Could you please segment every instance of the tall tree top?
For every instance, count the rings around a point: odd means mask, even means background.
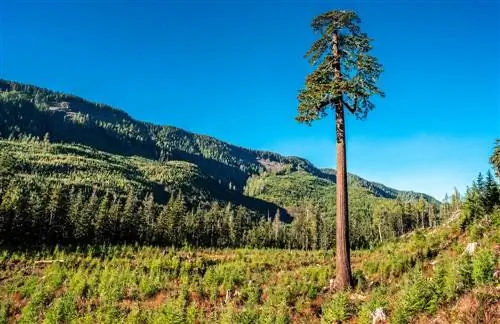
[[[380,74],[383,70],[382,66],[375,57],[368,54],[372,48],[371,43],[372,39],[362,32],[359,26],[361,19],[352,11],[335,10],[320,15],[314,18],[311,25],[314,32],[319,34],[319,38],[315,41],[305,56],[316,69],[306,79],[305,86],[298,94],[299,103],[297,121],[309,124],[315,120],[321,119],[327,115],[326,110],[339,105],[346,108],[358,118],[363,119],[374,106],[370,99],[372,95],[384,95],[382,91],[377,87],[376,83]]]

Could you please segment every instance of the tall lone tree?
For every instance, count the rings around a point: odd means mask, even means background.
[[[299,102],[297,120],[302,123],[310,124],[314,121],[326,117],[328,109],[335,110],[336,134],[337,174],[336,229],[336,263],[337,273],[335,284],[336,289],[345,289],[352,285],[349,244],[346,156],[344,107],[359,119],[364,119],[375,106],[370,100],[371,95],[384,96],[383,92],[377,87],[376,82],[383,68],[376,58],[368,54],[371,49],[371,39],[359,29],[360,20],[355,12],[335,10],[320,15],[314,18],[311,25],[313,30],[319,36],[305,56],[316,69],[307,76],[304,87],[299,93],[298,98]]]

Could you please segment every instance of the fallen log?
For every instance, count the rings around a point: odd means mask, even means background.
[[[59,262],[60,263],[66,262],[64,260],[60,259],[58,260],[40,260],[33,262],[36,264],[46,264]]]

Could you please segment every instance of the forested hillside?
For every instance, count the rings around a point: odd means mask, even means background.
[[[124,112],[105,105],[92,103],[77,97],[10,81],[0,81],[0,169],[2,185],[0,201],[3,222],[0,229],[3,243],[36,242],[139,242],[159,244],[210,246],[264,246],[310,248],[329,248],[334,244],[335,216],[335,170],[320,170],[304,159],[237,147],[208,136],[197,135],[174,127],[137,122]],[[351,241],[354,248],[365,247],[388,240],[420,227],[435,226],[451,214],[450,204],[441,205],[433,198],[422,194],[400,191],[350,175]]]
[[[26,135],[42,138],[47,134],[52,142],[78,143],[106,152],[128,156],[134,155],[160,161],[177,160],[190,162],[196,164],[202,172],[211,176],[235,190],[242,191],[249,176],[266,170],[275,172],[303,170],[317,177],[334,180],[334,171],[317,169],[307,160],[296,157],[286,157],[272,152],[251,150],[229,144],[208,136],[194,134],[172,126],[161,126],[136,121],[124,112],[106,105],[89,102],[81,98],[33,86],[0,79],[0,135],[4,138],[15,138]],[[352,179],[370,190],[374,195],[387,198],[396,198],[400,193],[410,198],[418,198],[421,194],[409,192],[402,192],[367,181],[354,175]],[[437,202],[425,194],[424,199],[430,202]]]

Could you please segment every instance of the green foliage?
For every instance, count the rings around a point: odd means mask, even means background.
[[[322,322],[326,323],[330,323],[341,322],[347,319],[350,315],[349,302],[347,293],[343,292],[339,292],[333,296],[331,300],[322,305]]]
[[[376,86],[376,82],[383,69],[375,57],[368,54],[371,49],[371,40],[366,34],[361,32],[359,27],[360,19],[353,11],[335,10],[319,15],[313,19],[312,27],[320,36],[313,44],[306,55],[311,63],[316,69],[307,77],[305,87],[298,95],[299,103],[297,121],[309,124],[313,121],[324,117],[328,108],[344,109],[344,105],[359,118],[364,118],[374,105],[370,100],[371,95],[383,95],[382,91]]]
[[[490,158],[490,162],[494,169],[495,169],[497,177],[500,178],[500,139],[496,139],[495,145],[493,151],[493,152]]]
[[[472,261],[469,255],[465,254],[449,267],[447,275],[445,279],[445,296],[448,301],[452,301],[459,295],[471,288],[473,284],[472,273]]]
[[[421,274],[417,274],[403,289],[400,299],[395,310],[393,319],[394,323],[408,323],[413,316],[418,313],[426,310],[429,306],[429,301],[432,300],[433,293],[432,284],[425,279]]]
[[[0,324],[7,324],[8,322],[9,303],[6,301],[1,301],[0,304]]]
[[[75,300],[71,293],[66,295],[58,298],[53,301],[51,306],[48,310],[45,315],[45,323],[49,324],[64,323],[70,323],[74,319],[75,319],[77,314]]]
[[[371,294],[370,298],[362,304],[358,313],[359,314],[358,319],[360,323],[367,324],[372,324],[372,315],[374,311],[378,308],[387,309],[388,305],[386,294],[387,292],[382,288],[378,288]]]
[[[496,263],[496,257],[491,251],[487,250],[483,250],[475,253],[472,263],[472,277],[476,285],[485,284],[493,282],[494,278],[493,275],[495,271]]]

